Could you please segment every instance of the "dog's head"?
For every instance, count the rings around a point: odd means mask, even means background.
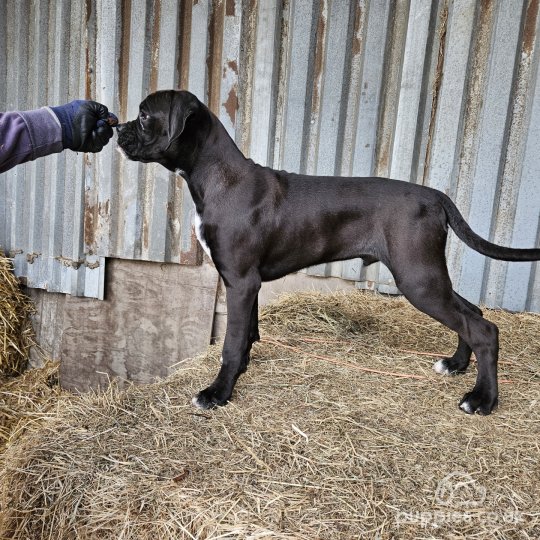
[[[188,170],[192,164],[195,151],[200,141],[197,140],[196,118],[201,116],[204,107],[194,95],[186,91],[165,90],[151,94],[140,104],[138,117],[134,120],[118,126],[118,144],[128,159],[145,163],[156,162],[173,171],[177,169]]]

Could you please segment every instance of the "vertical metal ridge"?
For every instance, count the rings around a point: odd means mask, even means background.
[[[532,106],[532,101],[528,98],[533,95],[530,90],[534,83],[535,70],[534,59],[531,54],[536,35],[531,31],[538,25],[538,2],[532,2],[523,6],[518,45],[515,52],[514,73],[509,107],[506,122],[507,126],[502,147],[500,168],[497,179],[497,193],[494,203],[490,235],[490,240],[502,245],[512,245],[512,226],[515,222],[518,209],[517,205],[522,175],[522,167]],[[510,263],[487,259],[485,269],[482,290],[482,298],[493,305],[502,306],[505,277]]]
[[[136,117],[139,103],[152,90],[183,87],[193,92],[215,112],[244,153],[261,163],[299,173],[389,176],[425,184],[448,193],[476,232],[506,246],[531,246],[537,241],[539,156],[538,63],[539,0],[524,0],[519,11],[508,2],[457,0],[440,2],[368,0],[197,0],[61,0],[53,3],[42,0],[0,2],[0,103],[3,109],[32,108],[84,97],[103,102],[124,121]],[[0,181],[0,242],[15,254],[15,270],[33,285],[75,294],[100,295],[103,288],[103,256],[197,265],[202,256],[192,228],[193,203],[185,181],[157,165],[140,165],[121,158],[112,142],[99,155],[80,156],[67,152],[10,170]],[[537,264],[489,262],[449,235],[448,258],[451,276],[458,292],[472,301],[518,309],[540,309]],[[357,280],[360,286],[395,292],[389,272],[375,265],[363,269],[360,259],[309,269],[312,274]]]
[[[259,3],[257,9],[257,24],[255,36],[253,63],[253,80],[251,113],[250,156],[254,161],[263,165],[273,165],[277,93],[277,76],[279,68],[279,38],[282,14],[278,0],[267,0]]]
[[[463,134],[460,143],[461,148],[454,183],[456,192],[450,193],[463,216],[467,221],[470,214],[473,184],[473,178],[479,141],[477,135],[480,129],[483,104],[483,97],[485,90],[494,18],[493,13],[494,5],[491,1],[481,2],[477,10],[473,33],[465,93],[466,105],[463,115]],[[447,250],[451,278],[457,290],[464,291],[466,286],[460,276],[460,270],[465,250],[465,245],[452,234],[449,238],[449,242]]]

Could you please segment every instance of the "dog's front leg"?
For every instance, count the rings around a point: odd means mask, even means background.
[[[261,283],[260,276],[253,274],[240,279],[226,280],[231,284],[226,288],[227,304],[227,323],[226,332],[222,354],[222,365],[216,378],[210,386],[200,392],[193,398],[193,402],[197,407],[207,409],[226,404],[229,400],[238,377],[247,369],[251,345],[255,339],[253,321],[253,313]]]

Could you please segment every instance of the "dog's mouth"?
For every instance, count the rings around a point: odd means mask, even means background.
[[[139,142],[135,132],[127,122],[126,124],[121,124],[117,126],[117,131],[118,135],[117,142],[119,151],[127,158],[131,160],[138,160],[137,156],[139,147]]]
[[[117,131],[118,135],[117,140],[118,149],[127,159],[144,163],[150,163],[158,161],[156,155],[152,155],[149,151],[152,147],[152,145],[141,140],[137,132],[136,122],[130,122],[117,126]]]

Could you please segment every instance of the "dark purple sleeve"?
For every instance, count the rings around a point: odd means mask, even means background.
[[[0,113],[0,173],[5,171],[21,163],[39,158],[43,156],[62,151],[62,133],[60,123],[50,108],[45,107],[38,110]]]

